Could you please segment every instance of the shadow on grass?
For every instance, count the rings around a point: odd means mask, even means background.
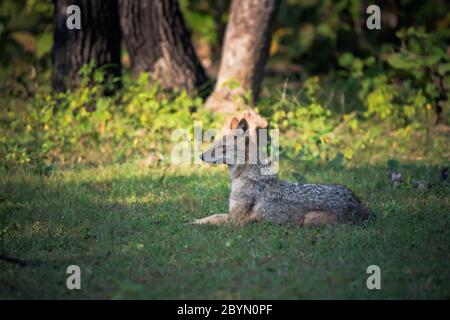
[[[375,262],[383,265],[392,283],[387,285],[387,291],[375,297],[442,297],[449,294],[448,257],[442,254],[449,246],[449,187],[438,187],[425,191],[414,189],[409,182],[412,177],[429,178],[438,176],[440,168],[415,165],[401,165],[400,169],[405,177],[405,183],[397,188],[390,185],[385,167],[370,166],[348,169],[339,166],[309,167],[307,172],[295,166],[285,168],[281,175],[295,182],[295,173],[300,171],[309,183],[341,183],[352,189],[378,216],[377,222],[367,227],[342,226],[317,229],[302,229],[291,226],[278,226],[265,223],[241,228],[185,225],[190,219],[227,211],[229,191],[228,178],[224,171],[208,168],[191,172],[172,172],[165,175],[156,170],[141,170],[136,167],[93,168],[66,173],[56,173],[51,177],[32,176],[25,174],[9,175],[1,182],[2,254],[41,263],[24,267],[3,262],[0,280],[4,285],[0,297],[95,298],[131,297],[160,298],[221,298],[372,297],[357,284],[365,278],[364,267]],[[79,293],[69,292],[65,287],[66,267],[71,264],[81,265],[87,289]],[[417,285],[408,284],[408,276],[418,278]]]

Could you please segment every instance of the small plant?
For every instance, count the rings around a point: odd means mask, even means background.
[[[143,157],[152,152],[164,153],[169,146],[171,129],[180,128],[191,128],[195,119],[202,119],[208,125],[214,118],[201,108],[202,100],[188,95],[184,92],[176,94],[164,92],[157,84],[148,85],[148,75],[142,74],[137,81],[124,77],[121,92],[113,95],[104,95],[104,89],[109,85],[99,70],[93,72],[92,66],[87,65],[80,72],[82,79],[79,86],[76,90],[56,94],[38,93],[34,99],[28,99],[22,108],[10,108],[2,111],[10,125],[1,127],[1,140],[0,148],[1,164],[7,167],[22,166],[41,167],[51,163],[70,164],[84,162],[100,163],[104,162],[121,161],[135,157]],[[116,79],[110,79],[113,83]]]
[[[422,29],[410,28],[397,31],[397,35],[401,42],[401,46],[399,50],[388,57],[388,62],[395,70],[394,77],[398,83],[396,87],[400,87],[399,95],[404,96],[407,103],[405,110],[407,116],[414,117],[416,112],[427,111],[433,108],[436,114],[436,123],[442,122],[442,104],[449,99],[448,93],[450,88],[450,58],[446,50],[446,39],[438,34],[428,34]]]

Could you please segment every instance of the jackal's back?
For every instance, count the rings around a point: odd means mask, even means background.
[[[266,186],[256,200],[255,205],[255,210],[264,218],[274,222],[281,223],[293,221],[301,221],[304,216],[310,212],[325,212],[336,216],[336,223],[357,223],[366,220],[370,214],[369,210],[363,206],[359,199],[349,189],[344,186],[335,184],[326,185],[318,184],[297,184],[274,179]]]

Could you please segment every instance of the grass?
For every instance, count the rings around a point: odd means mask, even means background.
[[[366,298],[450,298],[450,227],[449,222],[450,210],[449,187],[437,187],[424,192],[405,185],[394,189],[387,181],[385,167],[338,168],[328,167],[310,167],[301,169],[293,164],[282,169],[282,176],[291,180],[299,170],[309,182],[342,183],[354,190],[377,214],[377,222],[367,227],[343,226],[309,229],[263,223],[239,227],[194,226],[186,224],[191,219],[227,211],[229,184],[227,173],[224,167],[158,168],[145,168],[138,164],[57,170],[48,177],[26,173],[0,172],[0,202],[2,225],[2,254],[41,263],[24,267],[0,261],[0,298],[142,298],[241,299]],[[381,267],[382,290],[368,290],[366,286],[366,268],[373,263]],[[82,290],[67,290],[66,285],[66,268],[72,264],[80,265]],[[438,175],[438,169],[417,165],[403,166],[403,172],[409,176]]]

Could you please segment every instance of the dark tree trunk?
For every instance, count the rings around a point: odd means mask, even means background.
[[[78,72],[83,65],[92,62],[98,67],[103,69],[107,77],[115,76],[119,76],[121,71],[120,48],[121,36],[117,0],[54,0],[54,43],[52,53],[52,86],[55,91],[63,91],[76,85],[79,80]],[[80,7],[81,13],[81,30],[70,30],[67,28],[66,21],[68,17],[66,9],[71,5],[76,5]]]
[[[221,62],[217,82],[213,93],[208,99],[206,107],[214,110],[232,112],[240,108],[240,104],[244,105],[242,97],[251,90],[253,101],[256,101],[260,92],[260,87],[268,55],[271,38],[271,26],[280,2],[279,0],[233,0],[231,7],[231,14],[227,25],[222,53]]]
[[[133,73],[148,72],[166,88],[171,89],[185,89],[189,92],[194,92],[207,84],[208,78],[196,54],[191,42],[190,34],[185,25],[176,0],[119,0],[121,26],[125,44],[129,54]]]

